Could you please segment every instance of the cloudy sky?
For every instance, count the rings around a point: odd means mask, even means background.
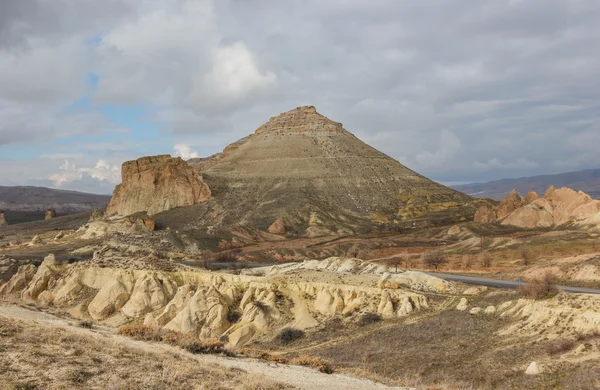
[[[0,2],[0,185],[40,185],[108,194],[120,179],[120,163],[144,155],[168,153],[186,158],[209,155],[251,132],[274,115],[302,105],[315,105],[320,113],[343,123],[346,129],[415,170],[443,183],[469,182],[600,167],[600,2],[596,0],[432,0],[424,1],[382,0],[8,0]]]

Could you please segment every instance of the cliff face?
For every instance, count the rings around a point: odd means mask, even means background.
[[[177,207],[193,205],[210,199],[211,193],[209,188],[200,175],[195,171],[181,158],[173,158],[168,155],[160,155],[141,158],[123,163],[122,168],[122,183],[116,186],[111,200],[106,211],[106,215],[127,215],[144,211],[151,215]]]

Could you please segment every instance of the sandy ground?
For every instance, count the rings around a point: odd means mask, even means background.
[[[230,368],[240,369],[252,374],[262,375],[274,381],[296,387],[300,389],[317,389],[338,390],[354,389],[358,390],[367,389],[388,389],[393,388],[364,379],[355,378],[344,375],[336,374],[327,375],[305,367],[269,363],[239,358],[232,358],[210,355],[195,355],[176,347],[158,343],[150,343],[116,335],[114,328],[97,326],[93,329],[87,329],[79,327],[73,322],[45,313],[17,306],[1,304],[0,309],[0,316],[16,320],[39,323],[48,326],[63,328],[75,334],[106,340],[106,342],[116,343],[146,352],[159,353],[163,351],[197,360],[200,364],[215,364]]]

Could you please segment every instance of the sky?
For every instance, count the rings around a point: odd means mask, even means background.
[[[36,185],[108,194],[120,180],[120,163],[146,155],[165,154],[186,158],[208,156],[252,132],[272,116],[303,105],[310,105],[366,142],[418,172],[447,185],[600,167],[600,22],[599,0],[430,0],[426,1],[378,0],[17,0],[0,2],[0,185]]]

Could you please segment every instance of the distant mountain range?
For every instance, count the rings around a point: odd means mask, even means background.
[[[96,208],[105,208],[110,200],[110,196],[84,193],[75,191],[61,190],[47,188],[43,187],[21,186],[8,187],[4,186],[0,186],[0,210],[11,211],[38,212],[43,212],[49,208],[54,208],[58,214],[69,214],[81,212],[90,211]]]
[[[596,199],[600,199],[600,169],[589,169],[585,170],[557,174],[497,180],[484,183],[476,183],[454,186],[453,188],[474,197],[487,198],[498,200],[504,197],[513,189],[517,190],[521,195],[525,194],[530,190],[534,190],[541,196],[551,184],[557,187],[567,187],[585,192]]]

